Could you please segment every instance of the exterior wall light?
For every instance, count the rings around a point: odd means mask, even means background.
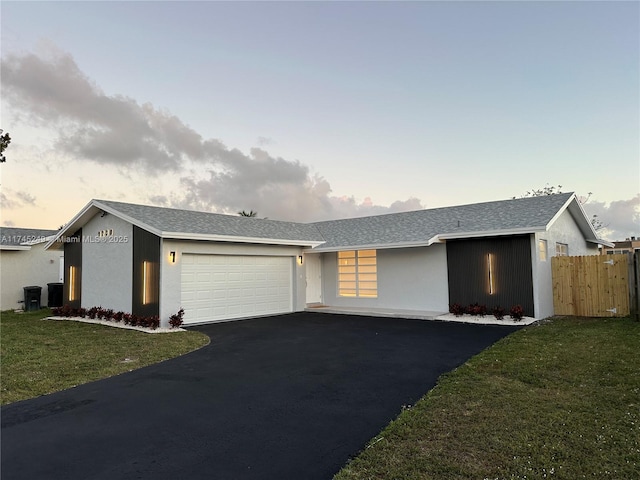
[[[493,265],[493,254],[489,253],[487,256],[488,270],[489,292],[490,295],[493,295],[495,292],[494,278]]]
[[[303,255],[299,255],[297,258],[297,261],[298,265],[302,266],[303,264]]]
[[[175,263],[176,261],[176,253],[175,251],[171,251],[169,255],[169,256],[171,263]]]

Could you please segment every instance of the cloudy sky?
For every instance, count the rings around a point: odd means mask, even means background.
[[[71,219],[92,197],[231,213],[248,209],[273,219],[308,221],[513,198],[550,184],[591,198],[584,208],[608,226],[602,233],[613,241],[640,233],[640,4],[636,2],[298,2],[1,2],[1,127],[13,137],[1,168],[1,224],[54,229]]]

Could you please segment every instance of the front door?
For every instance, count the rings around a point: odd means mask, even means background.
[[[306,304],[322,303],[322,290],[321,259],[321,255],[317,254],[305,254],[306,274]]]

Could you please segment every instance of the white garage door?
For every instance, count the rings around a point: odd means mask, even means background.
[[[184,324],[209,322],[237,318],[292,312],[292,257],[218,255],[184,254],[181,261],[181,304],[185,311]]]

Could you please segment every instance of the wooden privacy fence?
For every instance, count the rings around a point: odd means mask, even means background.
[[[633,255],[619,254],[617,255],[568,256],[551,257],[554,309],[556,315],[563,315],[597,317],[626,316],[630,315],[630,281],[633,276]]]

